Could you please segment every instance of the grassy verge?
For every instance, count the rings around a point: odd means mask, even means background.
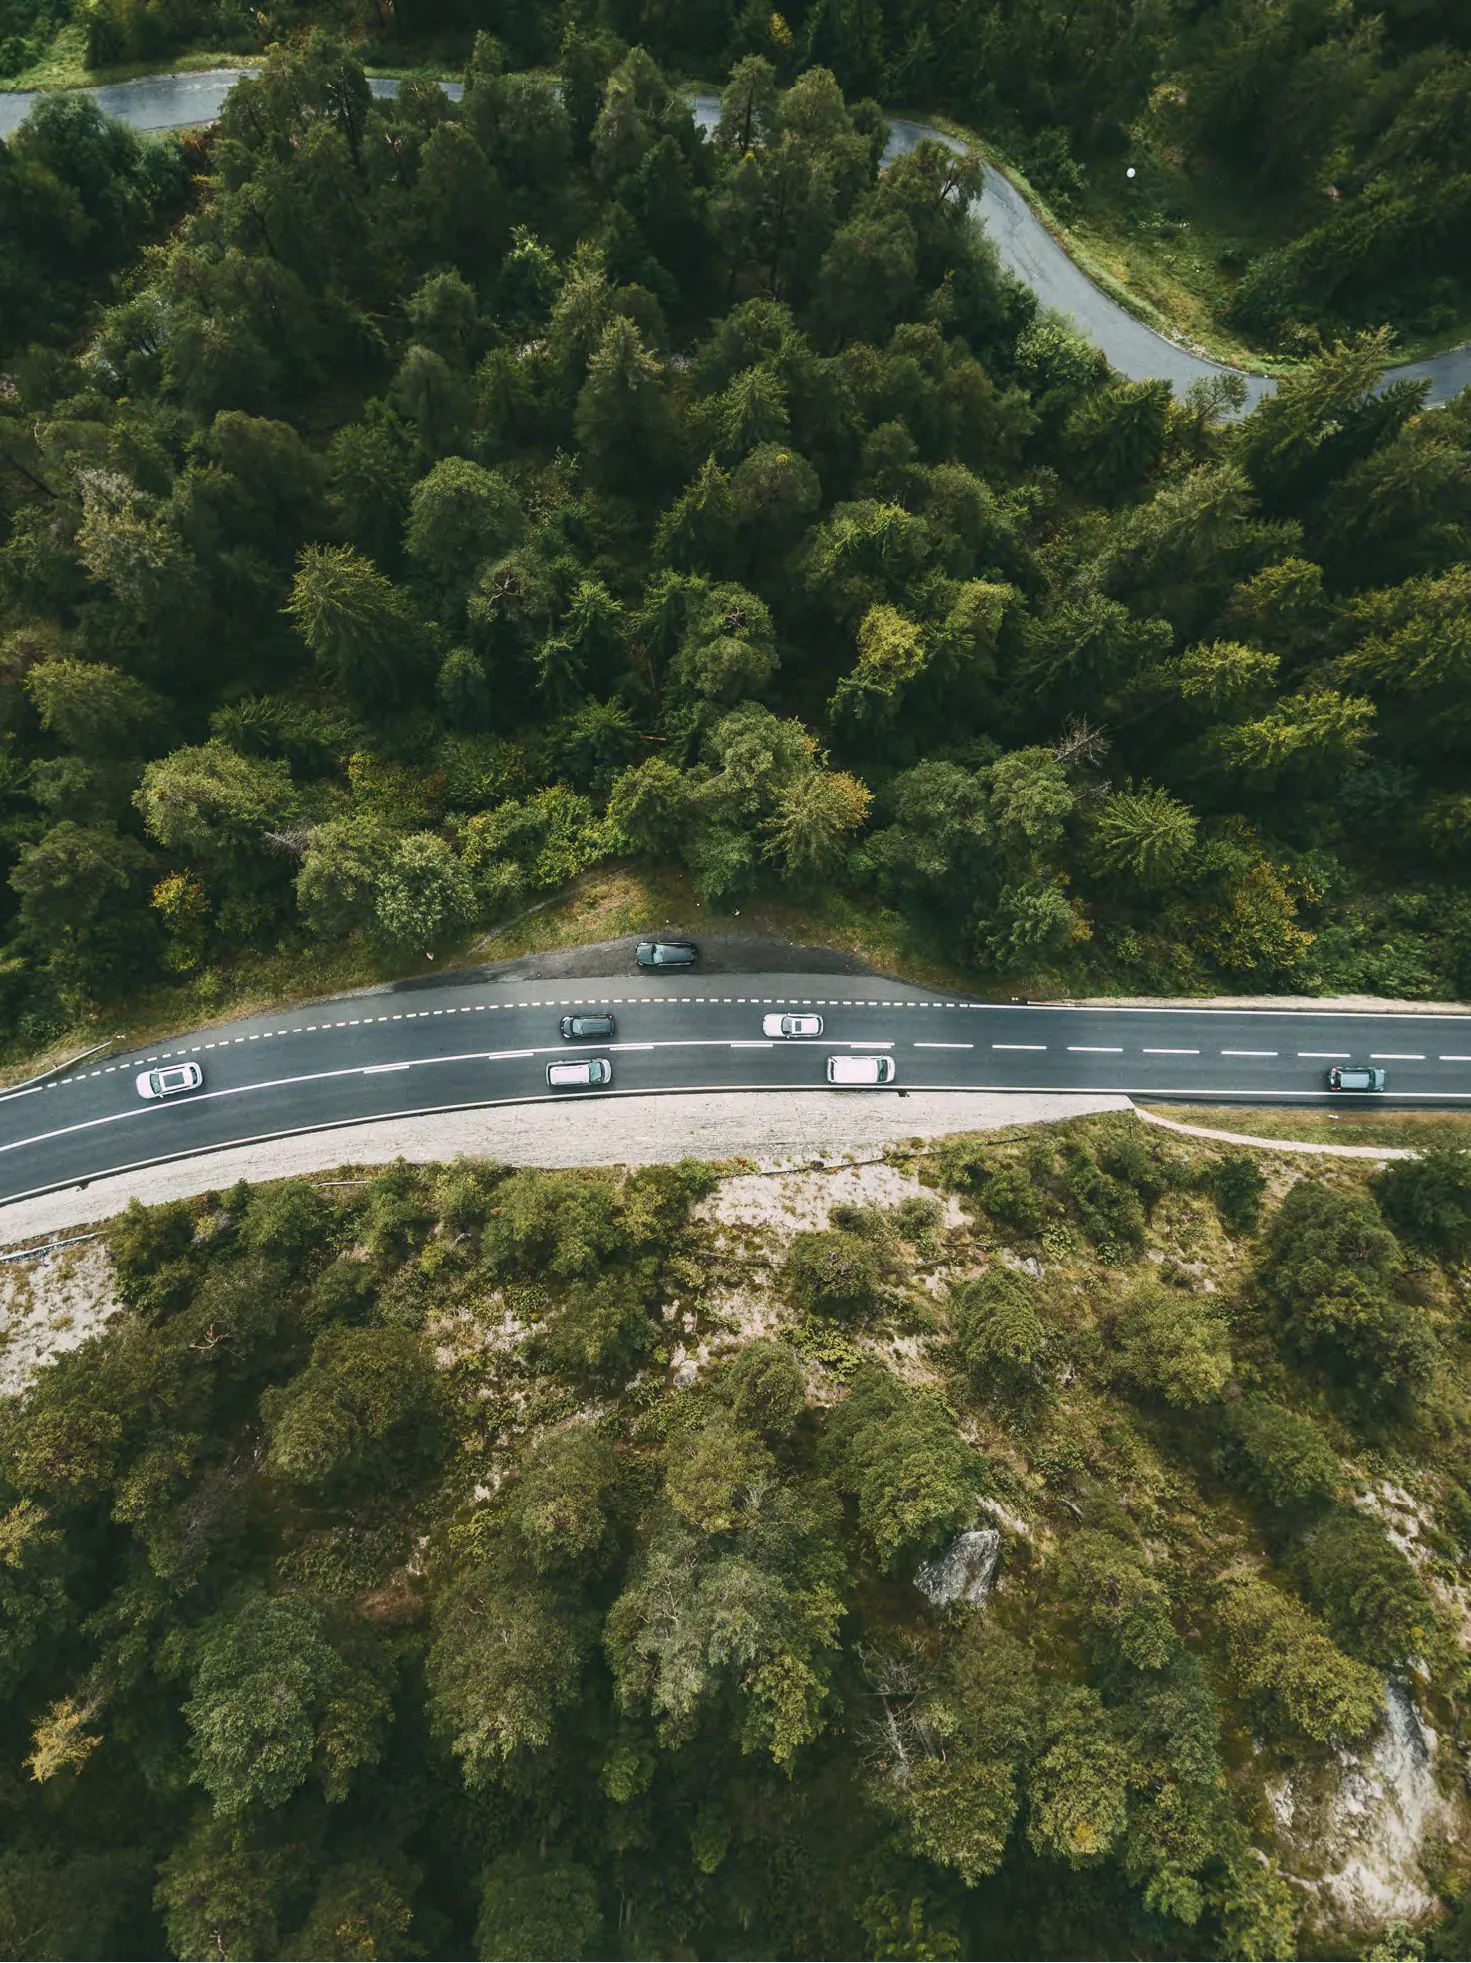
[[[1001,167],[1035,214],[1084,273],[1107,295],[1154,330],[1222,363],[1273,376],[1292,373],[1300,363],[1245,342],[1224,323],[1224,312],[1238,279],[1252,258],[1301,234],[1315,215],[1302,206],[1276,208],[1244,203],[1231,186],[1214,174],[1192,172],[1143,147],[1112,164],[1091,166],[1088,187],[1065,219],[1030,180],[1019,158],[1002,141],[930,110],[902,111],[966,142],[992,167]],[[1471,335],[1470,313],[1450,326],[1419,335],[1404,332],[1394,352],[1396,363],[1423,360],[1464,344]],[[1138,174],[1132,181],[1124,173],[1131,163]]]
[[[249,66],[262,60],[259,55],[209,49],[192,50],[169,60],[138,61],[92,69],[86,63],[86,28],[78,22],[63,26],[39,60],[18,74],[0,79],[0,92],[26,92],[39,89],[60,90],[112,85],[147,76],[176,72],[195,72]]]
[[[1419,1148],[1471,1145],[1471,1114],[1422,1112],[1380,1114],[1362,1110],[1295,1109],[1162,1104],[1146,1099],[1135,1099],[1159,1115],[1180,1122],[1243,1135],[1318,1143]]]
[[[263,63],[262,52],[195,48],[169,59],[142,60],[90,69],[86,63],[86,34],[83,26],[73,23],[61,28],[39,61],[14,76],[0,78],[0,92],[25,92],[40,89],[62,90],[113,85],[145,77],[175,73],[198,73],[223,68],[250,68]],[[461,79],[464,59],[446,60],[441,50],[406,47],[401,51],[359,51],[368,76],[400,75],[434,80]]]
[[[907,111],[973,147],[985,163],[1003,171],[1039,219],[1079,267],[1105,293],[1149,327],[1215,360],[1263,373],[1288,373],[1296,364],[1246,344],[1223,325],[1218,315],[1234,281],[1209,259],[1227,247],[1225,236],[1185,230],[1161,217],[1159,233],[1143,199],[1104,193],[1091,185],[1079,210],[1065,220],[1027,175],[1017,156],[1001,141],[932,111]],[[1125,160],[1120,160],[1117,171],[1122,185]]]

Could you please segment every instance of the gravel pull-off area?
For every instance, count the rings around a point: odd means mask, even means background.
[[[664,923],[650,927],[646,935],[537,952],[475,967],[449,969],[441,976],[415,979],[411,987],[460,984],[477,979],[497,983],[592,978],[639,973],[634,956],[638,938],[695,941],[701,958],[692,980],[711,974],[819,974],[877,976],[879,971],[852,955],[829,947],[815,946],[769,934],[711,934],[697,925]]]
[[[593,1108],[585,1101],[501,1106],[323,1130],[144,1168],[0,1208],[0,1237],[9,1244],[110,1218],[136,1197],[150,1205],[226,1187],[241,1179],[256,1182],[392,1162],[436,1163],[467,1155],[541,1167],[674,1162],[687,1155],[712,1161],[745,1158],[766,1167],[863,1157],[890,1144],[1130,1108],[1127,1096],[1111,1093],[1027,1095],[919,1091],[891,1094],[814,1091],[606,1097]]]

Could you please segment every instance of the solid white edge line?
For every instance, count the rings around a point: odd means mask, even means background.
[[[234,1150],[287,1137],[304,1136],[378,1122],[389,1122],[506,1105],[551,1104],[622,1097],[764,1093],[850,1097],[855,1092],[821,1085],[779,1085],[765,1083],[688,1085],[623,1090],[608,1089],[549,1096],[545,1094],[493,1099],[476,1099],[407,1110],[376,1112],[276,1130],[165,1153],[92,1171],[5,1196],[0,1208],[56,1192],[79,1190],[100,1180],[162,1164]],[[1208,1107],[1245,1095],[1255,1102],[1318,1102],[1324,1094],[1310,1091],[1219,1091],[1204,1096],[1197,1087],[1110,1087],[1107,1093],[1082,1088],[1033,1085],[958,1083],[916,1086],[869,1087],[875,1094],[899,1096],[910,1090],[980,1094],[1029,1094],[1084,1097],[1105,1094],[1137,1097],[1152,1102],[1175,1095]],[[1471,1103],[1471,1093],[1399,1092],[1389,1105],[1402,1101]],[[1364,1099],[1380,1105],[1377,1093],[1339,1093],[1339,1100]],[[359,1070],[332,1074],[359,1075]]]

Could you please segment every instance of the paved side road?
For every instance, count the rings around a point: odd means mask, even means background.
[[[1223,366],[1155,332],[1103,291],[1076,265],[1001,170],[989,166],[976,212],[995,243],[1004,266],[1035,293],[1043,306],[1061,311],[1102,350],[1114,369],[1131,380],[1165,379],[1181,394],[1195,381],[1227,373]],[[145,132],[203,125],[215,120],[228,92],[247,70],[223,69],[200,73],[159,75],[90,90],[105,112]],[[1384,384],[1400,379],[1426,380],[1430,405],[1443,405],[1471,383],[1471,343],[1426,360],[1386,369]],[[927,138],[961,149],[956,140],[921,122],[894,119],[886,158],[907,153]],[[33,92],[0,92],[0,140],[14,133],[36,98]],[[719,119],[719,97],[698,92],[690,98],[697,122],[708,131]],[[1271,378],[1245,372],[1249,406],[1276,387]],[[396,78],[372,78],[369,85],[375,96],[393,96],[399,85]],[[462,84],[443,84],[452,100],[463,95]]]
[[[1334,1062],[1374,1062],[1389,1072],[1389,1096],[1372,1102],[1416,1107],[1471,1105],[1471,1016],[980,1003],[878,978],[824,975],[654,976],[627,974],[573,981],[407,986],[186,1036],[0,1099],[0,1204],[220,1148],[348,1125],[548,1100],[546,1064],[569,1055],[606,1054],[614,1069],[608,1090],[565,1094],[590,1107],[648,1094],[826,1090],[826,1059],[833,1054],[888,1054],[897,1066],[894,1092],[854,1091],[853,1099],[947,1091],[1049,1095],[1066,1092],[1276,1104],[1326,1101],[1326,1073]],[[133,1078],[145,1067],[187,1057],[199,1061],[206,1077],[201,1091],[163,1103],[139,1100]],[[607,1007],[618,1018],[615,1040],[601,1046],[563,1044],[557,1022],[568,1009]],[[788,1043],[762,1035],[764,1014],[799,1006],[825,1018],[821,1040]]]

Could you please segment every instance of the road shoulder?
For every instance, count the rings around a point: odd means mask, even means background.
[[[899,1142],[1063,1120],[1131,1106],[1128,1096],[1116,1093],[1018,1094],[914,1091],[898,1094],[814,1090],[622,1096],[599,1104],[596,1124],[589,1124],[585,1100],[509,1105],[321,1130],[141,1168],[0,1208],[0,1234],[7,1245],[112,1218],[135,1198],[152,1205],[228,1187],[238,1181],[261,1182],[405,1160],[426,1165],[468,1156],[539,1167],[669,1163],[690,1155],[707,1160],[750,1159],[763,1168],[843,1161]]]

